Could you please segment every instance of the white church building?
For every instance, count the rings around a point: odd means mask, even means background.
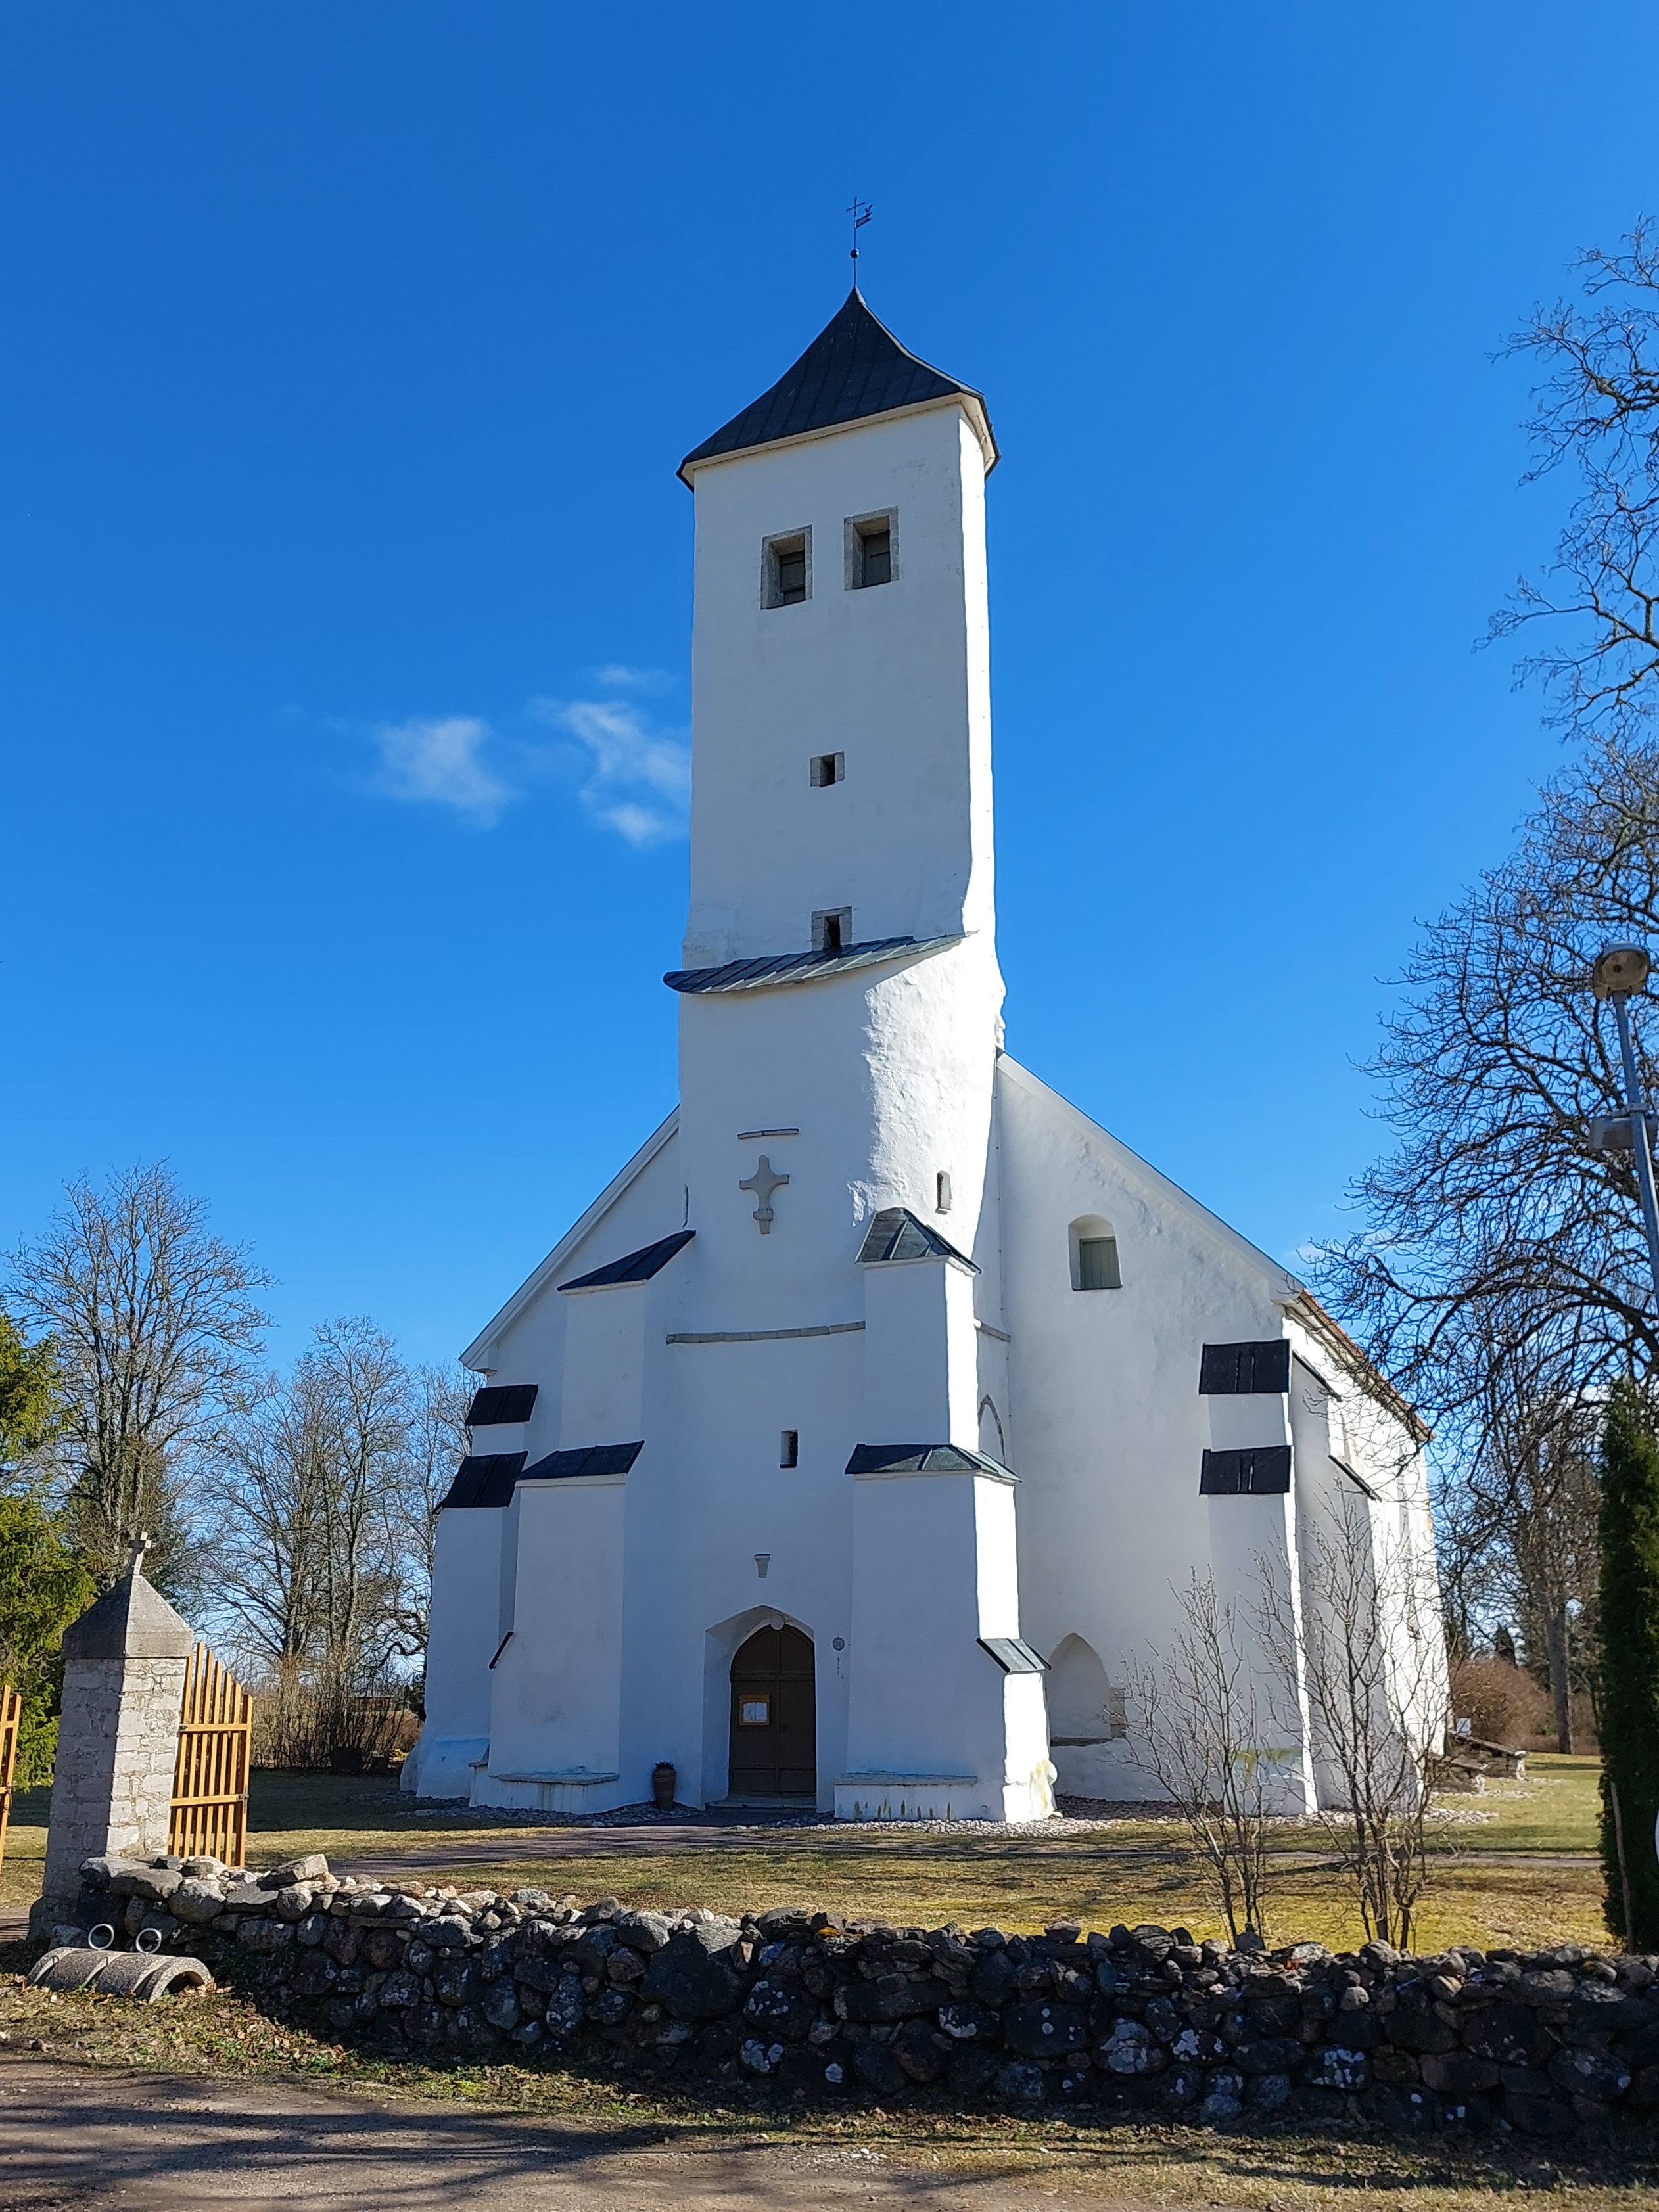
[[[1246,1604],[1266,1571],[1301,1604],[1306,1531],[1346,1498],[1431,1562],[1421,1425],[1299,1282],[1005,1053],[995,932],[985,486],[999,453],[983,398],[907,352],[854,293],[799,362],[682,464],[696,509],[691,896],[677,994],[681,1101],[464,1354],[487,1378],[471,1411],[471,1447],[440,1513],[423,1729],[404,1786],[477,1804],[591,1813],[648,1798],[653,1766],[672,1763],[682,1803],[809,1803],[842,1816],[1042,1817],[1059,1792],[1101,1800],[1158,1794],[1135,1758],[1126,1666],[1174,1635],[1193,1573]],[[1318,1802],[1322,1765],[1305,1716],[1280,1755],[1287,1810]]]

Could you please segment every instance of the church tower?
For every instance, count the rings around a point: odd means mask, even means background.
[[[995,945],[984,483],[998,453],[981,395],[910,356],[854,289],[833,321],[777,385],[689,456],[680,472],[696,496],[691,896],[682,969],[666,979],[682,996],[680,1148],[702,1307],[726,1330],[842,1330],[860,1337],[858,1432],[841,1473],[852,1482],[848,1749],[835,1802],[845,1812],[899,1795],[1017,1817],[1048,1809],[1041,1675],[988,1658],[986,1638],[1012,1649],[1018,1635],[1013,1478],[981,1444],[981,1371],[999,1345],[996,1282],[993,1114],[1002,994]],[[846,1364],[823,1358],[806,1395],[822,1432],[848,1413]],[[948,1711],[959,1715],[953,1772],[939,1768]],[[918,1757],[915,1715],[926,1710],[933,1758]]]

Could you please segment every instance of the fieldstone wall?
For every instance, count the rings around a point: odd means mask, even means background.
[[[1150,1925],[1098,1934],[1057,1923],[1039,1937],[836,1922],[826,1914],[781,1909],[735,1919],[705,1911],[641,1911],[521,1889],[508,1896],[339,1881],[314,1856],[252,1877],[205,1860],[131,1864],[105,1856],[87,1862],[76,1923],[108,1919],[129,1938],[148,1926],[278,2016],[300,2019],[331,2039],[431,2061],[535,2060],[606,2070],[690,2089],[747,2076],[807,2097],[1073,2107],[1223,2126],[1281,2121],[1342,2130],[1494,2129],[1553,2138],[1659,2116],[1659,1958],[1595,1955],[1575,1946],[1534,1954],[1461,1948],[1417,1958],[1376,1943],[1336,1956],[1316,1944],[1245,1951]]]
[[[182,1656],[72,1659],[66,1663],[45,1877],[45,1893],[51,1900],[73,1897],[78,1889],[80,1863],[90,1856],[108,1854],[142,1858],[165,1852],[186,1662]]]

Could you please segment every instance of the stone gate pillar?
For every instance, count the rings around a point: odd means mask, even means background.
[[[195,1641],[191,1629],[136,1567],[66,1630],[63,1640],[65,1668],[43,1895],[31,1916],[31,1929],[41,1936],[71,1912],[81,1886],[78,1868],[88,1856],[106,1855],[149,1859],[166,1852],[185,1668]]]

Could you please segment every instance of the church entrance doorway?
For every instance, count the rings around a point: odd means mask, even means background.
[[[815,1648],[805,1634],[787,1626],[760,1629],[738,1649],[731,1665],[731,1713],[728,1796],[816,1799]]]

